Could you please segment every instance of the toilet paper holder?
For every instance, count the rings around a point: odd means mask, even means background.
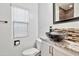
[[[20,45],[20,40],[15,40],[14,42],[14,46],[16,46]]]

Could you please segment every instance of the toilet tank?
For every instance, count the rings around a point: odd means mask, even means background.
[[[41,50],[39,49],[41,49],[41,45],[42,41],[39,37],[36,41],[36,45],[37,49]]]

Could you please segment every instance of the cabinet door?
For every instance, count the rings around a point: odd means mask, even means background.
[[[44,56],[52,56],[53,54],[53,50],[52,46],[48,43],[46,42],[42,42],[41,51],[41,55]]]
[[[56,56],[69,56],[67,54],[63,52],[58,50],[58,49],[53,48],[53,55]]]

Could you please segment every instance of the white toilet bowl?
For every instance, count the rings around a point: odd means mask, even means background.
[[[39,54],[40,52],[41,51],[35,48],[31,48],[29,49],[28,49],[24,51],[23,50],[23,55],[28,56],[35,56]]]
[[[41,41],[41,39],[37,39],[36,42],[36,47],[38,48],[32,48],[24,50],[22,53],[24,56],[36,56],[40,55],[41,50],[40,52],[41,46],[42,39]]]

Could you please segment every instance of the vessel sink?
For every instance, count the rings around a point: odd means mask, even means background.
[[[51,42],[53,39],[53,41],[58,42],[62,41],[65,37],[66,36],[62,33],[54,32],[46,32],[46,35],[49,39],[50,37]]]

